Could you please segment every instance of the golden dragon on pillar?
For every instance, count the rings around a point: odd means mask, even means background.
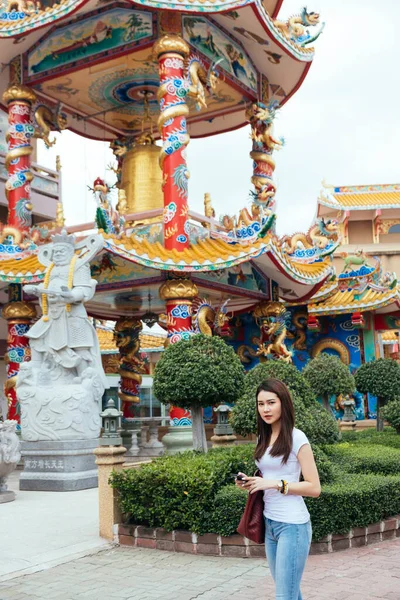
[[[142,379],[141,374],[146,372],[143,360],[140,357],[140,342],[139,335],[142,328],[142,324],[140,320],[135,318],[121,317],[116,323],[114,331],[114,339],[120,353],[120,364],[119,373],[121,377],[119,395],[122,402],[122,410],[125,417],[131,416],[129,410],[131,405],[139,402],[139,390]]]

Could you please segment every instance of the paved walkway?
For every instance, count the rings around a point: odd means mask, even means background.
[[[262,559],[241,559],[187,555],[140,548],[112,548],[44,571],[0,583],[0,600],[188,600],[271,600],[275,597],[267,566]],[[362,548],[309,558],[304,578],[303,593],[304,600],[400,600],[400,539]]]
[[[7,482],[9,489],[15,491],[17,496],[15,501],[0,505],[0,582],[23,573],[28,573],[59,564],[74,557],[79,557],[110,545],[98,536],[98,490],[94,489],[72,492],[35,492],[19,491],[19,471],[12,474]]]

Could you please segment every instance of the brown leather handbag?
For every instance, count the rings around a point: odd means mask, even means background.
[[[257,544],[265,544],[265,524],[263,512],[264,512],[264,495],[263,491],[258,491],[252,494],[249,493],[245,509],[237,530],[239,534],[247,538]],[[261,472],[257,471],[254,476],[262,476]]]

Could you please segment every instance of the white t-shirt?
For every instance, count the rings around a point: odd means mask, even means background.
[[[284,479],[290,484],[290,482],[298,482],[300,478],[301,468],[297,456],[301,447],[309,442],[305,434],[298,429],[293,428],[293,444],[291,453],[286,464],[282,464],[282,457],[270,457],[270,445],[264,455],[256,464],[265,479],[279,480]],[[286,523],[301,524],[308,522],[310,516],[304,501],[303,497],[295,495],[285,495],[274,489],[264,490],[264,516],[272,520]]]

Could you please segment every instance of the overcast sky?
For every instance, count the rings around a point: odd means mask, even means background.
[[[396,183],[400,181],[399,61],[400,57],[398,34],[400,23],[400,0],[325,0],[308,6],[310,10],[321,11],[322,20],[326,22],[325,30],[316,43],[316,55],[309,73],[300,89],[282,109],[275,125],[275,133],[285,137],[286,145],[275,157],[277,165],[274,177],[278,187],[277,196],[278,234],[308,229],[314,215],[322,178],[333,185],[350,185]],[[189,202],[191,209],[203,212],[203,192],[210,192],[217,214],[232,214],[249,205],[249,197],[251,170],[249,129],[245,127],[235,132],[189,142],[188,161],[190,172]],[[113,158],[106,144],[86,140],[68,132],[64,132],[53,150],[39,149],[39,162],[53,168],[56,154],[61,154],[65,213],[69,225],[94,219],[95,206],[91,195],[85,188],[98,176],[104,177],[106,167]],[[280,18],[296,13],[302,5],[301,0],[284,0]],[[108,171],[107,181],[112,182],[112,174]]]

